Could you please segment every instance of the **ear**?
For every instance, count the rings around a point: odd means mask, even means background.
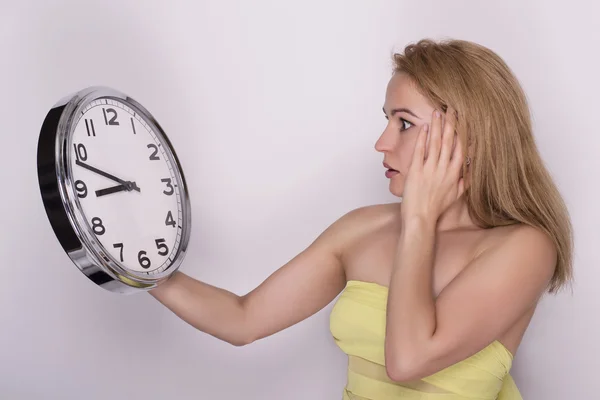
[[[463,181],[464,187],[464,191],[465,191],[470,188],[471,180],[471,168],[473,164],[473,157],[471,156],[467,156],[465,157],[470,159],[464,162],[466,163],[463,165],[463,169],[461,171],[460,177]],[[468,150],[471,147],[467,147]]]
[[[459,126],[457,122],[457,132],[459,136],[462,134],[461,140],[464,145],[463,153],[466,160],[470,160],[469,162],[465,162],[464,169],[468,176],[468,171],[470,170],[474,160],[474,155],[475,145],[473,136],[469,131],[468,133],[467,127],[460,125]]]

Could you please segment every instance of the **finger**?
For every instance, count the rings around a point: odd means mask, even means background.
[[[425,155],[425,151],[428,134],[429,127],[427,123],[422,125],[422,126],[418,136],[416,144],[414,150],[411,164],[411,168],[415,167],[420,168],[423,164]]]
[[[441,144],[442,120],[441,114],[438,110],[434,110],[431,123],[429,135],[429,145],[427,151],[427,155],[426,164],[433,165],[437,165],[439,159]]]
[[[442,137],[442,141],[440,154],[439,163],[444,165],[448,165],[453,154],[453,145],[455,140],[456,120],[455,110],[448,106],[445,116]]]

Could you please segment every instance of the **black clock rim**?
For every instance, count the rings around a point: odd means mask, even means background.
[[[37,161],[38,182],[45,211],[54,233],[64,251],[69,255],[79,251],[87,250],[79,238],[69,218],[61,197],[56,169],[57,162],[56,155],[56,143],[59,124],[69,103],[52,108],[47,114],[42,125],[38,140]],[[101,286],[116,279],[100,268],[96,268],[93,272],[86,274],[95,284]]]

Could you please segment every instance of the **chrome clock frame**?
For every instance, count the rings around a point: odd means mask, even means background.
[[[124,294],[129,294],[150,290],[168,279],[180,266],[186,254],[191,232],[191,208],[188,188],[180,162],[172,145],[165,132],[149,111],[134,99],[114,89],[101,86],[94,86],[79,91],[60,100],[48,112],[42,125],[38,141],[37,158],[38,179],[43,203],[52,228],[63,249],[81,272],[97,285],[109,291]],[[84,218],[72,177],[71,160],[72,133],[83,109],[90,103],[101,98],[111,98],[125,103],[149,125],[163,145],[175,168],[175,173],[181,193],[182,214],[180,246],[170,266],[163,271],[154,275],[136,272],[125,267],[107,252],[97,239],[90,225]]]

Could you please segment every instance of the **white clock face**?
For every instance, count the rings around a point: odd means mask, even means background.
[[[139,275],[155,275],[164,271],[172,264],[181,242],[183,217],[182,186],[175,162],[166,149],[167,144],[137,111],[124,102],[110,98],[100,98],[86,105],[75,119],[70,149],[71,159],[72,183],[85,220],[97,241],[102,245],[104,251],[122,266]]]

